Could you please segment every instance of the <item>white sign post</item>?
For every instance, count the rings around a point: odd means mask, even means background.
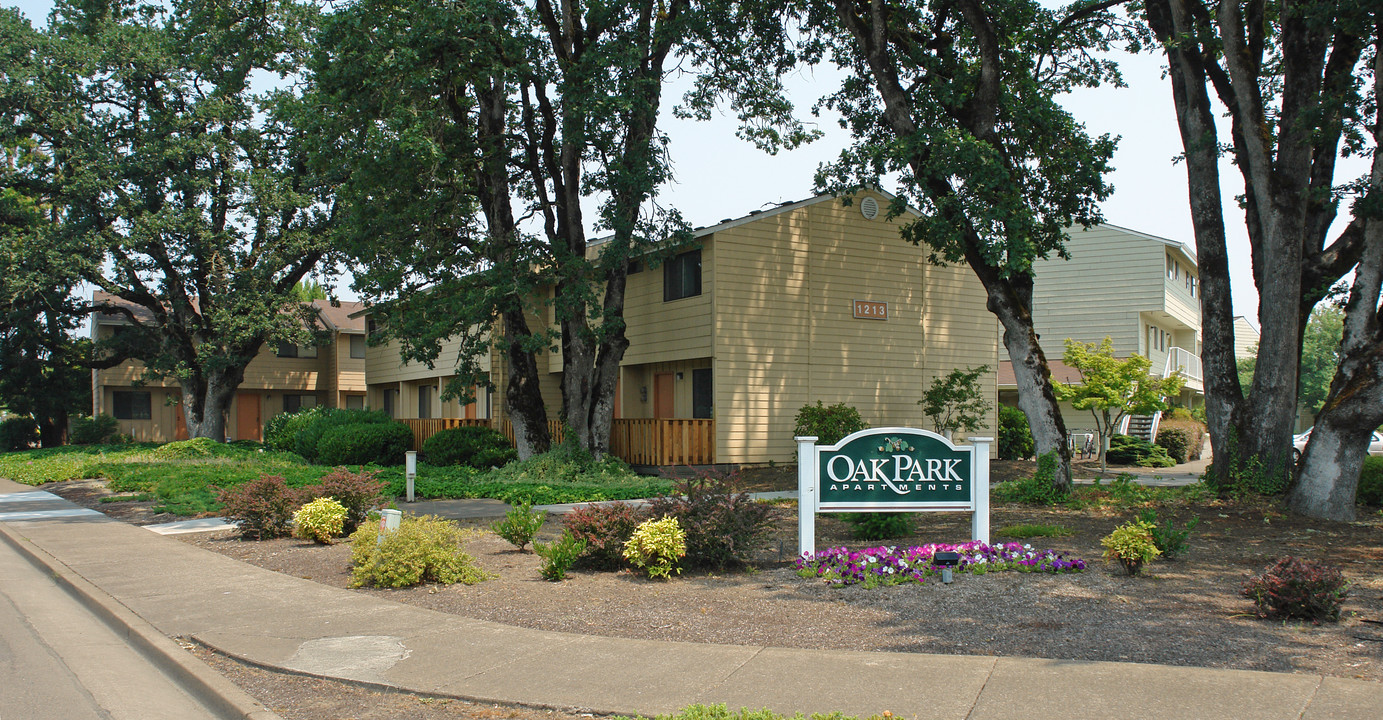
[[[935,432],[913,428],[889,427],[855,432],[832,446],[816,446],[816,436],[797,437],[799,477],[799,556],[815,553],[815,515],[820,512],[968,511],[972,513],[972,540],[989,543],[989,447],[992,437],[971,437],[969,446],[957,446]]]
[[[415,484],[417,461],[417,451],[406,451],[406,502],[411,503],[415,502]]]

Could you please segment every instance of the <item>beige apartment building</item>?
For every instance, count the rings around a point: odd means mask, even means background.
[[[986,308],[983,288],[966,265],[943,267],[928,263],[926,250],[899,239],[899,221],[884,218],[889,196],[872,192],[859,195],[851,206],[827,195],[783,204],[695,231],[696,245],[653,267],[636,261],[629,277],[625,311],[630,346],[623,359],[612,448],[637,464],[790,462],[794,459],[793,424],[798,409],[818,401],[854,405],[871,426],[928,426],[917,403],[930,380],[957,367],[988,365],[992,370],[983,380],[986,395],[994,397],[999,348],[998,322]],[[439,358],[436,370],[399,362],[396,344],[390,343],[367,350],[368,403],[402,417],[488,417],[503,427],[503,401],[480,390],[472,407],[441,403],[434,398],[454,365],[455,349]],[[559,418],[561,350],[538,357],[550,418]],[[503,357],[495,352],[487,361],[494,387],[503,388]],[[991,409],[986,421],[993,432],[996,411]]]
[[[1110,336],[1118,358],[1140,353],[1151,361],[1150,373],[1164,377],[1178,370],[1186,381],[1176,403],[1189,407],[1203,403],[1204,383],[1201,361],[1201,322],[1198,269],[1194,250],[1186,244],[1103,223],[1088,230],[1073,229],[1068,236],[1069,261],[1056,258],[1036,262],[1033,307],[1034,325],[1049,360],[1054,382],[1079,382],[1079,373],[1060,362],[1066,338],[1095,344]],[[1009,361],[1001,364],[999,385],[1001,403],[1017,406],[1017,391]],[[1088,411],[1078,411],[1063,402],[1062,410],[1068,429],[1088,428],[1093,424]],[[1141,421],[1150,424],[1140,434],[1155,432],[1156,417]]]
[[[363,320],[356,315],[362,307],[360,303],[317,300],[312,302],[320,328],[332,339],[323,346],[266,345],[246,369],[245,380],[236,391],[226,423],[227,440],[261,440],[264,421],[277,414],[319,405],[347,408],[365,407],[365,330]],[[110,414],[119,421],[120,431],[139,441],[163,442],[186,438],[179,387],[173,378],[144,379],[144,364],[130,360],[114,368],[93,371],[93,414]],[[130,322],[122,315],[94,314],[92,325],[92,338],[110,337]],[[137,317],[148,311],[130,304]],[[111,301],[111,297],[97,292],[96,299]]]

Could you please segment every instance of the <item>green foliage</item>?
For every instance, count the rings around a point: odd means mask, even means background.
[[[1091,410],[1103,448],[1106,441],[1111,443],[1109,450],[1101,453],[1106,462],[1128,462],[1114,459],[1112,441],[1115,429],[1124,415],[1149,415],[1169,408],[1163,398],[1177,395],[1185,381],[1178,374],[1163,379],[1149,374],[1151,360],[1136,353],[1123,359],[1115,358],[1112,339],[1108,337],[1098,344],[1067,339],[1063,362],[1080,373],[1081,382],[1057,384],[1053,389],[1058,399],[1070,402],[1077,410]]]
[[[87,445],[107,443],[119,432],[119,422],[111,415],[101,414],[94,417],[86,416],[72,418],[69,440],[72,444]]]
[[[1241,590],[1241,594],[1254,602],[1256,614],[1262,619],[1297,618],[1315,621],[1339,621],[1343,601],[1348,595],[1349,585],[1339,568],[1319,561],[1304,560],[1291,556],[1285,556],[1264,568],[1263,572],[1250,578]]]
[[[626,503],[607,503],[580,507],[567,514],[563,519],[565,532],[585,543],[585,550],[581,560],[597,570],[618,570],[625,565],[622,553],[625,544],[639,524],[648,518],[648,512]]]
[[[995,531],[995,535],[1019,539],[1027,539],[1037,537],[1068,537],[1074,535],[1074,531],[1058,525],[1042,524],[1018,524],[1004,527]]]
[[[1312,415],[1319,414],[1321,410],[1339,361],[1339,354],[1343,333],[1344,309],[1332,302],[1322,302],[1313,309],[1303,332],[1297,395],[1297,408]],[[1256,357],[1248,357],[1237,360],[1237,368],[1243,392],[1248,394],[1256,368]]]
[[[30,417],[17,416],[8,418],[0,422],[0,451],[6,452],[18,450],[27,450],[39,441],[39,425]]]
[[[1033,477],[999,484],[991,490],[991,498],[993,502],[1007,502],[1048,506],[1063,502],[1068,499],[1069,495],[1060,491],[1054,483],[1057,464],[1057,453],[1053,451],[1038,457],[1037,470]]]
[[[685,535],[676,518],[664,517],[645,521],[639,525],[626,543],[623,552],[623,557],[637,568],[645,570],[649,578],[669,579],[673,572],[681,573],[679,560],[687,554]]]
[[[721,569],[748,561],[754,548],[773,528],[781,515],[780,508],[753,500],[747,492],[738,491],[738,476],[707,473],[678,482],[671,494],[652,498],[648,512],[654,517],[668,517],[676,520],[685,541],[685,563],[691,566]]]
[[[1173,521],[1169,518],[1159,523],[1156,509],[1148,508],[1138,513],[1138,520],[1149,526],[1149,531],[1156,546],[1162,557],[1170,560],[1183,556],[1190,549],[1187,541],[1191,533],[1200,522],[1199,516],[1192,517],[1183,528],[1177,529]]]
[[[835,444],[848,435],[869,428],[856,409],[841,402],[825,408],[819,399],[815,406],[806,405],[799,409],[795,419],[794,436],[816,436],[818,445]]]
[[[170,442],[155,449],[153,453],[154,457],[160,460],[172,460],[217,457],[231,457],[238,453],[229,450],[224,444],[208,438],[194,438],[187,440]]]
[[[843,513],[839,516],[851,526],[852,535],[855,539],[871,541],[905,537],[913,533],[916,526],[915,517],[912,513],[898,512],[881,512],[879,513]]]
[[[348,510],[333,498],[327,497],[320,497],[304,504],[293,514],[294,536],[308,539],[320,544],[332,544],[334,538],[342,534]]]
[[[1168,455],[1178,464],[1191,460],[1200,459],[1206,433],[1205,426],[1201,423],[1192,419],[1164,418],[1159,424],[1156,444],[1166,450]]]
[[[1034,451],[1034,443],[1026,416],[1019,408],[1001,405],[998,412],[999,420],[999,427],[997,439],[997,452],[999,460],[1019,460],[1031,457]]]
[[[327,427],[316,444],[316,462],[329,465],[353,465],[376,464],[388,466],[403,464],[406,452],[411,449],[414,438],[411,429],[405,424],[396,422],[347,424]]]
[[[984,416],[989,407],[980,380],[991,368],[986,364],[976,368],[954,369],[945,376],[935,378],[918,403],[927,417],[931,419],[933,427],[937,432],[948,437],[956,431],[974,432],[984,427]]]
[[[409,587],[423,582],[476,584],[492,577],[477,566],[463,547],[474,535],[473,531],[463,530],[454,522],[435,516],[404,516],[398,529],[384,532],[384,538],[379,538],[381,531],[375,523],[362,524],[351,536],[351,587],[370,586],[384,588]]]
[[[586,542],[577,538],[569,532],[563,532],[559,540],[549,543],[534,542],[534,552],[542,558],[539,571],[543,578],[554,582],[565,579],[567,572],[586,549]]]
[[[1383,457],[1370,456],[1364,458],[1356,491],[1356,503],[1374,506],[1383,506]]]
[[[1209,480],[1219,480],[1219,465],[1228,465],[1223,484],[1217,482],[1217,488],[1220,492],[1236,497],[1277,495],[1285,492],[1291,481],[1291,468],[1284,466],[1269,469],[1258,456],[1244,457],[1241,451],[1237,428],[1230,426],[1227,438],[1216,446],[1215,463],[1208,467],[1205,477]]]
[[[494,523],[491,527],[492,531],[515,546],[521,552],[535,536],[545,522],[547,513],[543,511],[533,511],[530,505],[525,503],[512,508],[508,511],[503,519]]]
[[[1108,462],[1116,464],[1133,465],[1144,467],[1171,467],[1175,462],[1162,447],[1152,444],[1141,438],[1116,434],[1110,439],[1106,457]]]
[[[442,430],[429,438],[423,443],[422,454],[428,463],[436,466],[463,465],[481,470],[502,466],[517,459],[517,453],[502,434],[488,427],[468,426]]]
[[[304,486],[302,490],[309,496],[316,498],[329,497],[340,503],[347,511],[344,521],[342,533],[350,534],[364,521],[371,510],[383,504],[384,500],[382,493],[389,485],[376,479],[377,472],[352,472],[343,468],[338,468],[322,477],[316,484]]]
[[[249,539],[260,540],[288,536],[292,529],[291,523],[295,510],[301,505],[302,493],[288,487],[283,477],[264,475],[258,479],[220,492],[218,499],[223,506],[222,513],[227,520],[238,523],[241,536]]]
[[[1161,553],[1152,536],[1152,525],[1142,521],[1130,521],[1119,526],[1109,535],[1102,539],[1101,544],[1105,547],[1104,558],[1118,561],[1130,576],[1138,575],[1144,564],[1158,557]]]
[[[327,408],[319,412],[311,413],[295,436],[294,450],[311,464],[321,462],[319,443],[328,431],[345,426],[372,424],[388,425],[397,423],[383,411],[359,410],[349,410],[333,408]],[[349,442],[338,438],[333,446],[335,452],[344,452],[349,446]],[[396,462],[391,464],[401,463],[403,458],[401,452]],[[407,445],[411,447],[411,434]]]
[[[263,442],[266,448],[288,452],[296,452],[298,433],[306,429],[308,425],[325,415],[331,408],[324,405],[318,405],[310,408],[304,408],[292,413],[280,413],[272,417],[265,423],[263,431]]]

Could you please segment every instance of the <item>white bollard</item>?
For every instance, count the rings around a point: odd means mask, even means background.
[[[411,503],[415,502],[415,482],[417,462],[417,451],[406,451],[406,502]]]

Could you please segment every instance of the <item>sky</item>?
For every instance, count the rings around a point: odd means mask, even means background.
[[[1083,89],[1062,98],[1063,104],[1092,136],[1107,133],[1120,137],[1109,180],[1116,190],[1100,207],[1107,223],[1195,246],[1187,195],[1185,167],[1173,161],[1182,151],[1168,81],[1162,78],[1162,59],[1148,54],[1118,57],[1126,88]],[[830,116],[813,120],[826,136],[799,149],[771,156],[736,138],[734,116],[718,116],[707,122],[676,119],[670,113],[675,97],[665,99],[662,125],[670,139],[675,182],[661,191],[659,202],[678,208],[693,226],[706,226],[768,206],[813,196],[813,177],[818,165],[834,158],[849,143],[849,136]],[[1257,293],[1252,281],[1243,215],[1234,198],[1243,191],[1237,170],[1226,160],[1221,172],[1235,312],[1257,322]],[[818,98],[834,89],[831,72],[800,71],[790,79],[789,90],[803,117]],[[37,25],[42,25],[52,6],[51,0],[21,0],[17,6]],[[1340,162],[1337,184],[1368,170],[1358,158]],[[341,298],[353,298],[348,287],[339,287]],[[1344,227],[1338,219],[1331,238]]]

